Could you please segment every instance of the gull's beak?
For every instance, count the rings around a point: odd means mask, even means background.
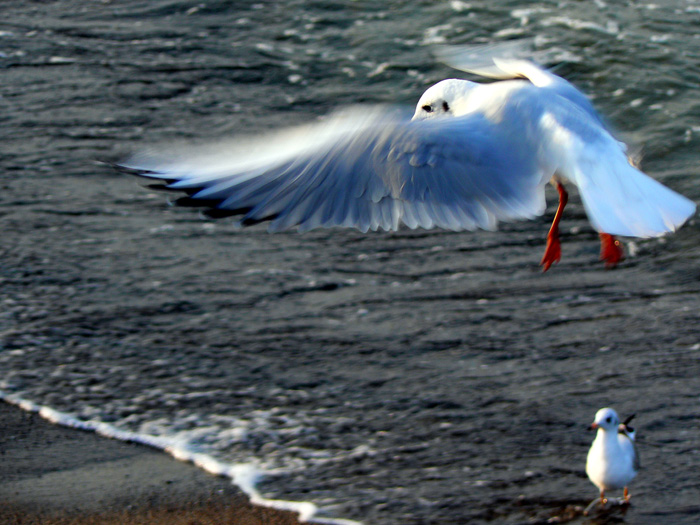
[[[599,425],[597,423],[593,422],[588,428],[588,430],[594,430],[599,428]]]

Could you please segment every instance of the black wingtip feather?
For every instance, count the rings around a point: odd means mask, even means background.
[[[259,218],[252,218],[250,217],[244,218],[240,221],[241,225],[246,226],[250,226],[269,221],[273,220],[278,217],[278,214],[274,214]]]
[[[146,184],[146,188],[158,191],[165,192],[175,192],[182,193],[182,190],[175,188],[170,187],[167,185],[172,183],[164,181],[162,182],[157,182],[150,184]]]
[[[162,173],[155,171],[144,169],[134,168],[117,163],[116,162],[100,161],[118,171],[124,173],[134,176],[158,181],[163,184],[171,184],[179,181],[178,179],[166,178],[162,176]],[[152,186],[148,186],[158,190],[156,183]]]
[[[630,422],[631,422],[636,415],[637,414],[632,414],[625,419],[622,424],[626,426],[628,426]]]
[[[213,219],[217,219],[230,217],[244,214],[248,210],[231,210],[219,208],[209,208],[201,212],[206,216]]]
[[[181,197],[175,200],[174,204],[181,207],[200,208],[216,208],[223,202],[219,199],[200,199],[194,198],[190,196],[185,197]]]

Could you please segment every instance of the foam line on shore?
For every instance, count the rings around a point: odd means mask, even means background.
[[[35,413],[52,423],[62,426],[93,432],[107,438],[145,445],[165,452],[178,460],[192,463],[199,468],[213,475],[227,477],[248,496],[252,504],[297,513],[300,521],[319,524],[338,525],[362,525],[362,522],[339,518],[317,517],[318,507],[310,502],[304,502],[270,499],[263,497],[256,488],[256,482],[266,474],[263,470],[252,464],[233,464],[221,462],[206,454],[193,451],[186,442],[152,435],[121,430],[107,423],[94,420],[81,420],[71,415],[0,390],[0,401],[6,402],[26,411]]]

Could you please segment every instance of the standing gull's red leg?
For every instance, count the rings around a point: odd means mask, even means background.
[[[606,267],[611,268],[624,259],[624,253],[620,241],[610,234],[604,233],[600,233],[599,235],[601,243],[600,261],[605,261]]]
[[[561,183],[557,182],[556,185],[559,196],[559,204],[557,210],[547,237],[547,242],[544,254],[540,263],[543,268],[543,272],[547,271],[553,263],[558,262],[561,258],[561,247],[559,237],[559,223],[565,207],[568,201],[568,194],[564,187]]]

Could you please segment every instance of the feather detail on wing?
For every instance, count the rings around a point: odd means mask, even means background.
[[[411,228],[436,226],[453,230],[494,229],[499,221],[533,217],[544,212],[544,187],[549,176],[540,172],[534,146],[522,140],[522,127],[498,125],[478,113],[464,117],[411,122],[396,111],[381,107],[364,107],[342,111],[318,123],[241,143],[224,144],[207,150],[166,154],[141,153],[121,164],[148,178],[162,180],[167,189],[184,191],[187,195],[181,204],[210,206],[214,215],[243,214],[241,222],[247,224],[269,220],[271,232],[297,227],[300,231],[322,226],[350,226],[362,230],[396,230],[401,222]]]

